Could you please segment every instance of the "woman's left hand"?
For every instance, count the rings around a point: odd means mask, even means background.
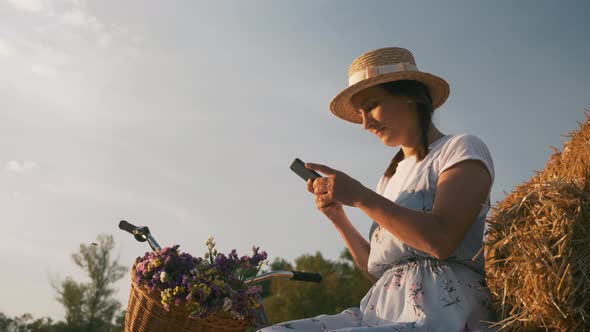
[[[327,176],[315,179],[313,183],[314,193],[318,197],[320,201],[330,202],[335,201],[348,206],[354,206],[361,201],[369,189],[364,186],[358,181],[344,173],[324,165],[311,163],[306,163],[305,167],[309,169],[321,172]]]

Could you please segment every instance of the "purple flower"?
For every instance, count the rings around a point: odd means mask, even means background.
[[[214,242],[208,241],[210,258],[194,257],[187,253],[180,253],[178,245],[166,247],[159,251],[151,252],[146,252],[144,256],[135,259],[135,267],[136,271],[135,280],[138,286],[146,289],[150,292],[156,292],[162,296],[162,302],[165,307],[186,305],[191,311],[191,316],[203,318],[229,308],[231,303],[232,312],[239,317],[253,318],[260,306],[262,287],[245,285],[243,281],[246,274],[253,272],[257,273],[267,256],[266,251],[259,252],[259,247],[253,247],[253,256],[238,256],[237,249],[232,249],[227,255],[217,252]]]

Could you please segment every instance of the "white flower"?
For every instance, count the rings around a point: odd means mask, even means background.
[[[243,316],[237,312],[232,310],[230,313],[234,319],[243,320],[244,318],[244,316]]]
[[[232,302],[228,297],[224,298],[224,302],[223,305],[222,310],[228,312],[226,311],[230,311],[232,307]]]
[[[209,237],[205,243],[207,246],[209,250],[211,250],[215,247],[216,243],[214,242],[214,238],[211,236],[209,236]]]
[[[160,275],[160,281],[163,283],[167,281],[168,277],[166,272],[164,271],[162,271]]]

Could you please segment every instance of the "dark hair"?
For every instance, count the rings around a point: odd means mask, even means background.
[[[420,143],[417,150],[417,160],[420,161],[424,159],[428,152],[428,134],[432,121],[432,117],[434,110],[431,97],[428,89],[423,83],[412,80],[399,80],[378,85],[392,95],[408,97],[415,102],[416,106],[418,124],[420,131]],[[399,162],[404,159],[404,154],[401,148],[394,157],[383,175],[390,178],[396,171]]]

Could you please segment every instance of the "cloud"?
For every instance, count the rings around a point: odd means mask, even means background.
[[[15,55],[16,52],[14,48],[6,42],[0,39],[0,56],[11,56]]]
[[[102,28],[102,24],[98,20],[96,17],[87,14],[79,8],[73,8],[68,10],[62,14],[61,19],[62,23],[67,25],[78,26],[87,28],[100,29]]]
[[[83,29],[92,34],[95,38],[96,46],[100,48],[108,48],[112,43],[113,39],[112,35],[105,26],[97,17],[88,14],[78,7],[68,10],[61,15],[61,23],[67,26]]]
[[[112,37],[109,33],[103,31],[98,34],[97,41],[97,46],[101,48],[108,48],[112,43],[113,38]]]
[[[22,53],[26,52],[33,58],[34,62],[45,63],[49,64],[53,66],[59,66],[68,65],[72,60],[72,56],[64,51],[56,48],[49,45],[43,41],[33,41],[25,39],[20,41]]]
[[[95,16],[88,14],[81,2],[78,0],[8,0],[11,5],[16,9],[24,11],[42,13],[40,12],[48,13],[50,17],[56,17],[62,25],[73,28],[80,28],[94,35],[98,47],[104,48],[110,46],[112,38],[108,31],[106,31],[104,24]],[[32,29],[37,31],[46,29],[47,28],[37,26]],[[0,55],[7,52],[2,52],[2,48],[0,44]],[[65,6],[67,9],[62,12]]]
[[[59,193],[59,188],[55,184],[49,183],[42,183],[40,186],[41,189],[48,192],[53,193]]]
[[[12,160],[8,162],[5,165],[4,169],[9,172],[16,173],[23,173],[31,170],[38,169],[39,167],[38,163],[31,161],[20,162],[18,161]]]
[[[14,8],[18,10],[29,12],[37,12],[50,11],[53,7],[66,5],[67,6],[71,6],[78,7],[82,6],[80,0],[8,0],[8,2]]]
[[[44,42],[39,42],[25,38],[21,38],[17,40],[4,40],[0,38],[0,58],[5,57],[13,59],[17,66],[18,70],[29,70],[30,73],[45,78],[55,78],[59,73],[61,68],[70,65],[72,62],[73,56],[63,51],[48,45]]]
[[[53,78],[57,76],[57,69],[54,67],[49,65],[41,64],[35,64],[31,66],[31,72],[41,77],[48,78]]]
[[[37,12],[42,11],[48,8],[48,4],[46,0],[8,0],[9,3],[16,9],[24,11],[33,12]]]
[[[39,165],[35,162],[28,161],[23,163],[23,168],[27,170],[35,169],[39,168]]]
[[[71,79],[75,79],[84,73],[89,66],[83,64],[86,59],[97,61],[95,54],[92,49],[99,51],[108,51],[107,57],[116,52],[120,55],[135,57],[142,55],[140,44],[146,39],[143,35],[130,31],[126,27],[111,23],[102,21],[101,17],[85,6],[85,1],[79,0],[7,0],[12,7],[27,12],[28,19],[18,21],[20,26],[13,34],[0,35],[0,65],[4,65],[7,59],[11,61],[11,70],[20,74],[12,77],[24,77],[20,79],[15,79],[14,89],[31,92],[31,85],[24,83],[28,79],[38,77],[43,79],[38,82],[40,87],[48,82],[53,83],[66,83]],[[50,99],[60,99],[54,93]]]

